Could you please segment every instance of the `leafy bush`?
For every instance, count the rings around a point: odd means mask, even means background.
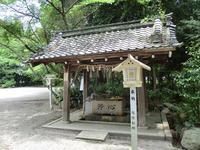
[[[16,83],[14,79],[9,79],[11,80],[5,80],[3,84],[0,86],[4,88],[10,87],[13,87],[17,84]]]

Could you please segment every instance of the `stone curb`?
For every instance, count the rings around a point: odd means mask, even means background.
[[[167,120],[166,115],[164,112],[161,112],[161,118],[163,126],[163,128],[165,136],[165,140],[173,142],[172,141],[172,134],[170,130],[169,124]]]

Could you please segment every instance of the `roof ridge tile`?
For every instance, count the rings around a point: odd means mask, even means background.
[[[123,23],[119,23],[104,25],[99,26],[95,26],[84,28],[72,30],[64,31],[62,33],[62,37],[64,38],[73,36],[77,36],[89,34],[102,33],[115,31],[126,30],[136,28],[140,28],[144,27],[153,26],[154,24],[154,22],[150,22],[142,24],[140,23],[127,22]]]

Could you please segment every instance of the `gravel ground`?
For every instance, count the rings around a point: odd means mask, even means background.
[[[18,88],[10,88],[0,89],[0,102],[7,101],[5,102],[12,101],[27,101],[31,100],[29,101],[36,100],[47,100],[48,98],[48,88],[46,87],[20,87]]]
[[[49,108],[48,101],[29,101],[0,101],[0,150],[130,150],[130,141],[125,138],[121,137],[116,137],[108,138],[105,142],[101,142],[78,140],[74,138],[78,134],[77,132],[57,130],[53,130],[46,129],[41,127],[42,125],[62,116],[60,111],[49,112]],[[145,140],[139,139],[139,150],[171,150],[173,149],[169,143],[164,141]]]

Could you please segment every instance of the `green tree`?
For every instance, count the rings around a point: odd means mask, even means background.
[[[183,98],[183,100],[180,107],[184,110],[182,110],[186,115],[186,120],[193,124],[198,125],[200,125],[200,16],[195,19],[184,21],[183,22],[184,28],[183,26],[183,31],[185,31],[187,41],[188,40],[189,41],[187,47],[187,52],[189,56],[189,59],[184,63],[183,64],[183,68],[181,72],[177,73],[176,77],[176,82],[179,89],[179,93]]]

